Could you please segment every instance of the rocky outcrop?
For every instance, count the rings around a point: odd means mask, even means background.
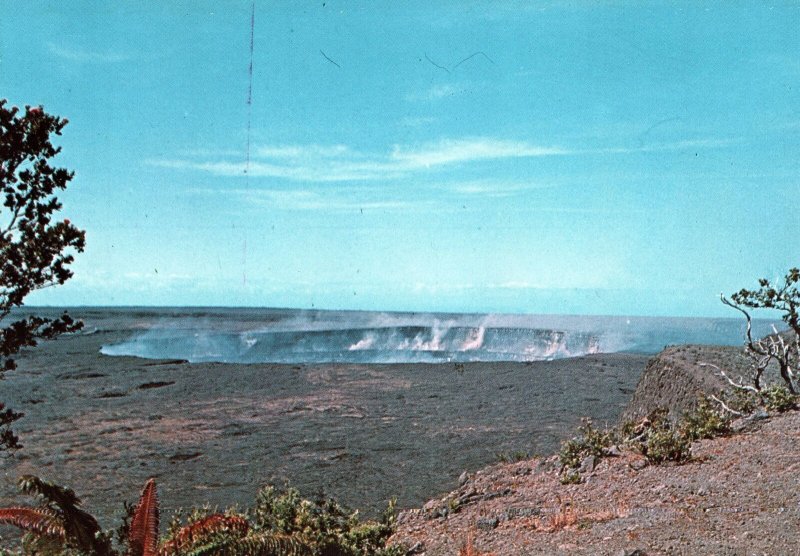
[[[636,387],[635,391],[622,416],[622,421],[639,420],[657,408],[667,408],[672,416],[676,417],[695,405],[700,395],[716,394],[731,389],[729,385],[711,365],[724,369],[726,373],[736,381],[743,377],[746,383],[749,369],[749,361],[741,347],[693,345],[681,345],[667,348],[650,360]]]
[[[625,451],[616,456],[602,458],[581,484],[560,484],[557,457],[498,465],[472,473],[458,490],[425,506],[426,510],[401,513],[392,543],[408,546],[410,555],[448,556],[460,553],[511,556],[597,555],[756,554],[796,554],[800,525],[796,511],[800,504],[800,491],[797,487],[797,432],[800,427],[800,411],[760,419],[758,430],[696,442],[692,447],[693,460],[683,465],[649,465],[641,455]]]

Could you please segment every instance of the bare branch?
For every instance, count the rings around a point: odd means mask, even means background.
[[[699,362],[697,366],[704,367],[710,367],[714,369],[733,387],[740,390],[747,391],[751,391],[755,393],[759,393],[759,390],[752,386],[745,385],[740,382],[738,383],[734,382],[725,372],[725,371],[718,366],[710,363],[703,362]]]
[[[747,346],[753,351],[762,355],[766,355],[754,347],[756,346],[752,338],[752,320],[750,314],[744,309],[737,304],[730,301],[722,294],[720,296],[722,303],[740,312],[745,316],[747,325],[746,332]]]
[[[727,405],[719,398],[714,395],[710,395],[710,399],[714,400],[716,402],[726,411],[734,415],[740,416],[744,415],[743,413],[738,411],[734,410]]]

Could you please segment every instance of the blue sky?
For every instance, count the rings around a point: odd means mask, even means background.
[[[6,9],[0,24],[0,94],[14,104],[36,104],[68,118],[59,161],[77,172],[64,198],[64,215],[87,230],[87,250],[77,258],[71,283],[30,296],[34,304],[282,306],[308,308],[537,313],[737,316],[719,304],[718,294],[753,285],[759,276],[776,277],[798,263],[798,158],[800,143],[800,8],[794,3],[734,3],[550,2],[256,3],[251,103],[248,107],[251,4],[230,2],[76,2],[25,4],[25,9]]]

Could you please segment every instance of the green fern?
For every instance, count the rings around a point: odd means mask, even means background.
[[[81,502],[73,490],[53,484],[31,475],[21,477],[18,484],[23,493],[42,498],[45,507],[56,514],[64,532],[64,540],[67,548],[74,548],[86,553],[98,556],[110,556],[113,552],[109,540],[104,536],[98,523],[94,517],[80,508]]]
[[[276,533],[255,533],[242,538],[226,538],[197,548],[191,552],[187,552],[185,556],[314,556],[314,551],[310,546],[300,541],[295,537]]]

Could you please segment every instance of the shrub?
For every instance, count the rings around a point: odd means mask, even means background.
[[[637,450],[646,458],[649,463],[658,465],[667,462],[681,463],[689,460],[691,456],[691,440],[688,435],[670,420],[666,409],[660,408],[650,413],[647,417],[637,424],[627,423],[623,428],[624,440],[626,444]]]
[[[259,491],[253,515],[253,530],[284,534],[301,539],[311,547],[314,554],[325,555],[373,555],[388,556],[405,553],[400,547],[385,547],[385,543],[394,531],[395,515],[395,503],[391,502],[379,521],[360,522],[358,512],[349,510],[332,499],[321,495],[314,501],[302,499],[297,490],[290,488],[281,491],[269,485]]]
[[[774,385],[761,391],[762,402],[768,411],[774,411],[780,413],[794,409],[797,407],[798,396],[792,394],[787,387],[780,385]]]
[[[503,463],[513,463],[525,460],[531,457],[529,452],[521,450],[517,450],[512,452],[497,452],[496,455],[498,462]]]
[[[750,390],[734,389],[731,393],[726,396],[726,403],[732,410],[741,414],[748,415],[756,411],[757,408],[762,405],[762,401],[760,395]]]
[[[730,418],[713,404],[709,398],[704,396],[699,399],[697,406],[693,410],[688,412],[683,415],[680,427],[681,432],[691,441],[724,435],[730,433]]]
[[[599,430],[594,427],[590,419],[584,419],[579,429],[580,435],[564,442],[559,453],[559,459],[563,468],[578,468],[585,457],[592,455],[598,458],[605,457],[607,449],[613,445],[617,437],[616,433],[610,429]]]
[[[570,468],[566,468],[560,475],[559,480],[562,485],[575,484],[579,484],[583,481],[580,472],[576,469]]]
[[[647,438],[647,442],[643,444],[643,454],[650,463],[658,465],[667,462],[672,462],[681,463],[689,460],[691,456],[691,440],[679,431],[672,427],[654,430]]]

